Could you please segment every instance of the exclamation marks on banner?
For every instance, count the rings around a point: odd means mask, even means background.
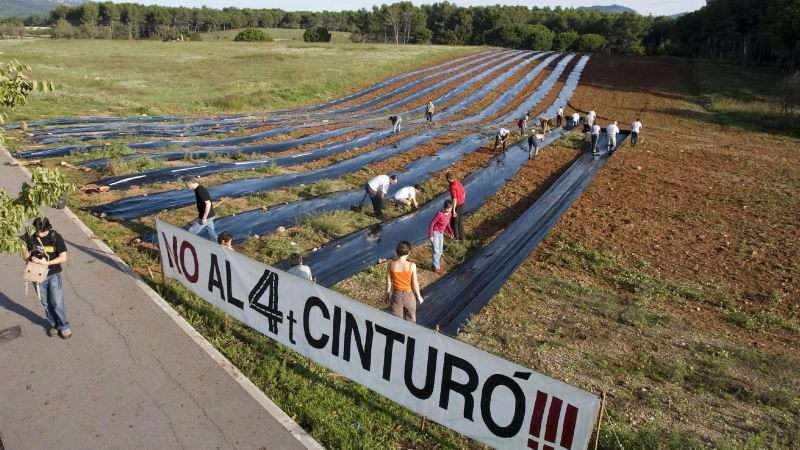
[[[534,450],[549,450],[564,449],[571,450],[577,418],[578,408],[568,403],[564,409],[564,402],[560,398],[552,397],[541,391],[537,391],[532,414],[529,431],[528,447]],[[556,445],[559,423],[563,423],[560,442]],[[544,426],[544,433],[541,432]]]

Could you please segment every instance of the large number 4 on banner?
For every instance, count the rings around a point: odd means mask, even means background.
[[[269,326],[269,331],[274,334],[278,334],[278,323],[283,323],[283,314],[278,308],[278,288],[279,278],[277,274],[269,270],[264,270],[264,272],[248,296],[250,308],[267,317]],[[260,302],[265,293],[268,293],[268,301],[267,306]]]

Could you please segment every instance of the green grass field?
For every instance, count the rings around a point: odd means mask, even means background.
[[[31,94],[29,105],[12,111],[8,120],[12,122],[23,120],[30,121],[56,117],[194,114],[211,114],[267,111],[326,102],[370,84],[382,75],[451,55],[475,52],[482,49],[474,47],[398,46],[392,47],[346,43],[309,44],[295,41],[256,43],[233,42],[229,40],[178,43],[172,42],[89,40],[0,40],[0,50],[4,59],[14,58],[33,67],[30,78],[55,82],[56,92]]]

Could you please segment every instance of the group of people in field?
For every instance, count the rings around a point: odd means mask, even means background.
[[[397,245],[395,258],[388,262],[386,280],[386,301],[388,309],[395,315],[416,322],[416,304],[424,302],[419,287],[416,264],[407,259],[413,247],[410,242],[404,240]],[[445,234],[458,241],[466,239],[464,227],[466,194],[463,186],[451,171],[445,175],[449,186],[450,199],[443,202],[442,209],[431,218],[428,229],[429,240],[431,244],[432,258],[431,270],[439,275],[444,273],[441,263]],[[554,122],[546,117],[539,117],[538,122],[542,133],[537,133],[536,126],[528,127],[528,115],[521,117],[517,123],[521,137],[527,137],[529,159],[535,159],[547,133],[551,131],[551,126],[573,128],[583,125],[583,139],[590,141],[589,150],[596,154],[601,129],[595,111],[591,109],[583,118],[578,111],[565,118],[565,107],[559,107]],[[190,223],[190,232],[198,234],[205,230],[210,239],[229,249],[233,249],[233,236],[228,231],[217,234],[214,228],[214,209],[208,190],[193,179],[185,179],[186,186],[194,191],[197,204],[198,218]],[[384,219],[385,198],[391,186],[399,182],[398,175],[381,174],[370,179],[364,184],[365,196],[370,198],[375,218]],[[420,185],[415,184],[399,188],[391,199],[396,207],[418,209],[417,195],[420,191]],[[302,263],[302,256],[294,252],[290,257],[291,267],[288,272],[315,282],[310,268]],[[616,147],[616,138],[619,131],[616,120],[606,126],[608,153],[612,155]],[[505,151],[512,132],[502,126],[495,135],[493,151],[500,147]],[[643,125],[638,118],[631,124],[631,146],[635,148]],[[393,114],[389,119],[392,125],[392,134],[401,132],[402,117]],[[435,107],[431,100],[425,107],[426,127],[432,124]]]

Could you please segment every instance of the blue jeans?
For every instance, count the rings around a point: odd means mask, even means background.
[[[444,236],[442,232],[433,231],[432,252],[433,254],[432,259],[432,263],[434,270],[440,268],[440,259],[442,255],[443,251],[443,246]]]
[[[591,136],[591,151],[593,152],[597,152],[597,146],[599,138],[599,135],[593,134]]]
[[[46,314],[47,319],[51,326],[57,328],[60,332],[69,329],[70,325],[66,316],[64,295],[63,292],[63,283],[61,273],[50,275],[42,282],[38,284],[39,295]]]
[[[214,218],[207,218],[204,226],[199,218],[193,225],[192,225],[188,231],[193,234],[198,235],[205,229],[210,240],[214,242],[217,242],[218,235],[215,231],[214,224]]]
[[[526,126],[522,126],[521,128],[520,126],[520,132],[523,137],[526,135]]]

